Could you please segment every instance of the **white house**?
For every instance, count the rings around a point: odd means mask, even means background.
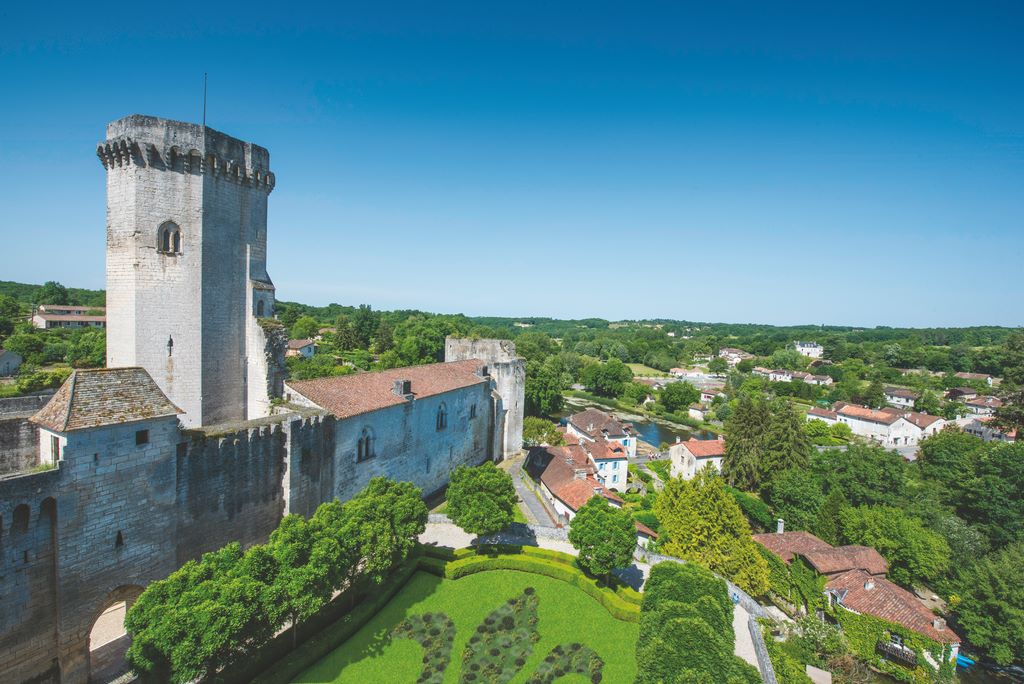
[[[769,371],[768,379],[773,382],[783,382],[788,383],[793,380],[793,372],[785,369],[777,369]]]
[[[724,392],[718,389],[703,389],[700,394],[700,401],[704,403],[711,403],[715,397],[724,397],[726,396]]]
[[[609,442],[617,442],[623,447],[628,458],[632,459],[636,457],[637,449],[637,438],[631,425],[619,421],[607,413],[591,408],[571,416],[567,420],[567,433],[578,438],[581,443],[588,442],[592,443],[598,440],[605,440]]]
[[[722,462],[724,456],[725,442],[722,438],[713,440],[699,440],[691,439],[685,442],[678,442],[670,447],[669,452],[671,462],[670,473],[672,477],[681,477],[687,480],[692,479],[702,469],[706,467],[712,467],[721,472]]]
[[[954,374],[956,378],[965,380],[982,381],[991,387],[994,383],[994,379],[991,375],[982,373],[958,372]]]
[[[315,341],[311,339],[299,339],[297,340],[289,340],[286,352],[286,356],[291,357],[301,357],[305,359],[313,358],[315,351]]]
[[[804,379],[805,382],[812,385],[829,386],[833,384],[833,379],[827,375],[815,375],[813,374]]]
[[[105,308],[101,307],[89,307],[66,305],[49,305],[45,304],[38,307],[32,317],[33,326],[42,329],[95,327],[106,328]]]
[[[811,407],[806,414],[806,420],[820,420],[830,425],[832,425],[838,422],[838,414],[834,411],[817,407]]]
[[[712,410],[707,406],[695,403],[690,405],[688,408],[688,416],[695,420],[706,422]]]
[[[1017,433],[1016,431],[1005,432],[992,423],[992,416],[981,416],[969,422],[963,429],[965,433],[973,435],[986,441],[994,441],[1011,442],[1016,441]]]
[[[804,342],[796,341],[794,343],[794,347],[797,352],[807,357],[817,359],[822,357],[824,350],[822,346],[815,342]]]
[[[581,440],[580,445],[595,468],[595,477],[602,485],[612,490],[621,491],[626,488],[628,481],[628,457],[624,446],[619,442],[602,439],[593,441]]]
[[[0,347],[0,377],[10,376],[16,373],[24,359],[18,354]]]
[[[740,361],[753,359],[754,356],[742,350],[735,348],[723,348],[719,350],[718,356],[723,359],[731,366],[737,365]]]
[[[996,397],[983,395],[965,402],[965,406],[969,413],[979,416],[990,416],[994,414],[996,410],[1001,407],[1003,402]]]
[[[918,394],[908,389],[893,387],[885,387],[884,394],[887,403],[893,406],[903,408],[912,408],[919,397]]]

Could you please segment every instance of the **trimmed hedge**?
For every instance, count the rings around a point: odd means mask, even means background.
[[[456,579],[480,572],[495,570],[514,570],[542,575],[563,581],[578,588],[599,602],[616,619],[629,622],[637,622],[639,618],[639,604],[625,598],[609,588],[599,586],[597,580],[589,577],[577,568],[561,560],[539,557],[527,553],[507,554],[473,555],[439,564],[436,559],[429,559],[434,562],[421,563],[420,569],[448,579]],[[573,558],[565,554],[558,555]]]

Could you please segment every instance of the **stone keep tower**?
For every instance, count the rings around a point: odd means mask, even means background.
[[[106,139],[96,151],[107,172],[107,367],[140,366],[148,371],[171,401],[185,411],[181,421],[188,427],[261,417],[269,413],[270,396],[279,396],[283,379],[283,342],[262,319],[274,316],[274,287],[266,271],[267,201],[275,183],[267,150],[203,126],[135,114],[108,124]]]

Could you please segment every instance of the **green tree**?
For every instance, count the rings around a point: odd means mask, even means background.
[[[667,537],[661,548],[668,554],[698,563],[729,578],[742,588],[755,595],[761,595],[768,590],[768,567],[751,536],[750,527],[735,500],[726,490],[723,479],[709,469],[704,469],[691,481],[674,478],[667,482],[655,505],[655,512]]]
[[[1020,496],[1024,488],[1024,442],[1005,444],[991,442],[974,452],[972,460],[972,476],[963,488],[962,495],[957,507],[958,514],[970,523],[977,525],[997,547],[1024,540],[1024,497]]]
[[[594,364],[586,367],[582,373],[582,381],[590,390],[599,395],[611,398],[619,396],[622,392],[623,385],[632,379],[632,372],[621,360],[614,358],[602,364]]]
[[[0,295],[0,344],[2,344],[5,338],[11,335],[14,331],[16,326],[22,319],[20,306],[14,298],[4,295]]]
[[[383,477],[372,478],[362,491],[345,504],[341,535],[354,543],[360,569],[359,577],[376,586],[385,580],[395,567],[404,562],[416,545],[419,536],[424,531],[428,512],[420,490],[409,482],[396,482]]]
[[[775,510],[777,516],[785,520],[788,529],[809,531],[813,529],[818,519],[818,515],[825,498],[822,489],[822,483],[819,477],[808,470],[801,468],[791,468],[774,477],[765,491],[767,501]]]
[[[818,444],[829,444],[832,437],[829,424],[824,421],[816,419],[805,421],[804,430],[813,443]]]
[[[570,523],[569,541],[578,551],[578,563],[586,570],[596,576],[602,576],[608,582],[612,570],[628,566],[632,561],[632,554],[637,542],[636,531],[632,516],[629,511],[611,506],[604,497],[595,494],[577,512]]]
[[[957,430],[950,429],[941,431],[923,440],[919,447],[919,456],[915,463],[922,476],[939,484],[943,500],[954,504],[959,501],[964,488],[972,475],[973,455],[985,445],[981,439]]]
[[[658,396],[658,400],[665,408],[668,412],[675,412],[684,411],[692,404],[698,401],[700,397],[700,392],[691,384],[685,381],[668,383]]]
[[[886,401],[884,391],[884,387],[880,381],[874,380],[868,386],[860,396],[861,403],[869,407],[878,409],[886,406]]]
[[[765,437],[771,424],[771,413],[767,403],[762,397],[753,397],[745,393],[740,397],[733,411],[725,422],[726,444],[722,467],[722,473],[728,483],[741,489],[756,490],[761,482],[762,468],[766,450]]]
[[[915,410],[920,412],[927,413],[931,415],[939,415],[941,410],[941,405],[937,394],[931,390],[924,390],[915,402]]]
[[[532,416],[550,416],[558,413],[562,409],[564,397],[562,393],[563,389],[562,379],[560,375],[546,365],[530,363],[528,369],[524,391],[525,413]]]
[[[804,428],[805,421],[801,418],[787,401],[779,400],[771,404],[769,425],[764,437],[764,450],[760,466],[759,485],[768,486],[777,474],[792,469],[806,469],[809,465],[812,448],[811,442]]]
[[[48,281],[38,290],[35,300],[35,304],[47,304],[66,305],[71,304],[67,288],[57,281]]]
[[[507,528],[513,521],[514,511],[518,499],[510,474],[495,467],[494,462],[487,462],[477,467],[460,466],[452,472],[447,492],[447,513],[453,522],[467,532],[480,536],[492,534]]]
[[[374,342],[377,353],[383,353],[393,348],[394,344],[394,332],[392,327],[386,320],[382,319],[377,328],[374,338]]]
[[[810,528],[817,537],[833,545],[841,544],[842,528],[841,515],[843,510],[849,506],[848,502],[840,486],[832,485],[818,512],[814,526]]]
[[[377,314],[372,309],[368,304],[360,304],[358,308],[354,313],[352,320],[353,333],[358,347],[364,349],[368,348],[379,325]]]
[[[542,418],[531,416],[525,416],[523,423],[523,437],[524,441],[527,445],[534,446],[545,444],[552,446],[562,445],[565,443],[563,434],[554,423]]]
[[[959,627],[970,643],[1001,665],[1009,665],[1014,662],[1024,662],[1024,545],[1017,543],[983,558],[966,568],[960,575],[957,583],[960,600],[956,609]]]
[[[873,547],[886,558],[889,564],[889,576],[898,583],[908,585],[921,581],[927,581],[937,578],[947,570],[951,550],[942,536],[925,528],[920,519],[910,516],[901,509],[885,506],[860,506],[855,508],[846,508],[840,513],[842,536],[846,543],[856,544]]]
[[[879,447],[853,444],[844,451],[828,450],[812,456],[811,467],[823,480],[841,488],[849,502],[852,506],[881,504],[900,507],[906,500],[907,463],[898,453]]]
[[[709,362],[707,366],[709,373],[716,375],[724,374],[728,369],[728,364],[722,357],[714,357]]]
[[[338,350],[343,352],[358,349],[359,345],[352,325],[348,318],[344,316],[340,316],[336,319],[335,326],[336,331],[334,338],[335,344]]]
[[[315,318],[308,316],[301,316],[291,328],[290,335],[291,339],[311,339],[317,335],[320,328],[320,324]]]

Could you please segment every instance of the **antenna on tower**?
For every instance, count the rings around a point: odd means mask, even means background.
[[[207,94],[207,72],[204,72],[204,80],[203,103],[202,124],[205,129],[206,123]]]

